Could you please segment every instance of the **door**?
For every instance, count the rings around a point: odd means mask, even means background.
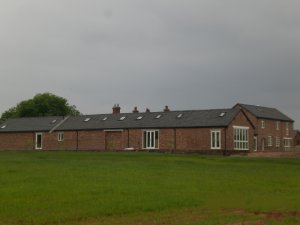
[[[42,133],[36,133],[35,142],[35,149],[38,150],[42,149],[43,140],[42,136],[43,137]]]

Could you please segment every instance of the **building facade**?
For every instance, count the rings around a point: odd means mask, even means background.
[[[277,148],[277,139],[273,138],[279,136],[284,143],[279,145],[284,147],[286,144],[284,140],[290,137],[284,129],[286,125],[285,121],[280,121],[279,128],[279,132],[276,128],[277,124],[273,126],[271,121],[264,118],[265,128],[257,128],[258,124],[262,122],[262,118],[257,118],[244,108],[239,105],[228,109],[171,111],[166,107],[164,111],[160,112],[147,112],[139,113],[136,107],[132,113],[121,113],[119,105],[114,105],[112,114],[107,114],[61,117],[49,117],[31,118],[9,119],[0,125],[0,150],[67,150],[74,151],[78,150],[103,151],[117,150],[124,151],[133,150],[165,152],[193,152],[217,154],[225,154],[246,152],[258,150],[258,145],[262,145],[263,138],[266,138],[265,142],[270,141],[267,136],[272,136],[272,145],[264,146],[264,150],[284,150],[285,148]],[[289,121],[288,129],[292,129],[292,121]]]

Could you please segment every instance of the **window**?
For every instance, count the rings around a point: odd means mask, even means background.
[[[272,136],[268,136],[268,145],[269,147],[272,146]]]
[[[248,138],[249,128],[247,127],[234,127],[234,149],[237,150],[249,150],[249,143]]]
[[[211,133],[211,149],[221,149],[221,131],[217,130],[212,130]]]
[[[84,122],[87,122],[91,120],[91,118],[86,118],[85,117]]]
[[[122,117],[118,120],[122,121],[126,119],[126,117],[124,116]]]
[[[181,113],[182,114],[178,114],[177,117],[178,119],[182,118],[183,114]]]
[[[41,149],[42,149],[42,133],[36,133],[35,140],[35,149],[38,149],[36,150]]]
[[[64,140],[64,133],[63,132],[59,132],[57,135],[57,140],[60,142]]]
[[[276,140],[276,147],[280,147],[280,139],[277,135]]]
[[[161,114],[160,114],[155,117],[157,119],[161,118]]]
[[[264,129],[265,127],[265,121],[263,119],[261,122],[261,128]]]
[[[1,129],[5,129],[7,126],[8,125],[5,125],[1,126]]]
[[[220,117],[224,117],[226,113],[227,112],[223,112],[218,116]]]
[[[158,149],[159,147],[159,134],[158,130],[150,130],[148,131],[144,131],[143,134],[143,148],[146,149]]]
[[[57,122],[58,121],[55,119],[50,122],[53,124]]]
[[[109,118],[107,117],[105,117],[101,120],[105,121]]]
[[[287,138],[284,138],[284,148],[285,150],[289,150],[291,146],[291,139]]]
[[[276,130],[280,130],[280,121],[276,121]]]
[[[286,135],[289,136],[289,124],[290,123],[286,122]]]
[[[144,116],[140,116],[136,118],[137,120],[141,120],[143,117]]]

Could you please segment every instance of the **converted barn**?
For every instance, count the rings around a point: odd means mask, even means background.
[[[236,107],[225,109],[170,111],[167,106],[163,112],[151,112],[147,110],[141,113],[135,108],[132,113],[121,113],[119,105],[114,105],[112,113],[108,114],[87,115],[64,117],[50,117],[30,118],[8,119],[0,125],[0,150],[86,150],[101,151],[118,150],[125,151],[127,150],[185,152],[223,153],[257,151],[257,140],[260,134],[257,127],[257,122],[254,116],[243,107],[238,104]],[[292,121],[289,120],[291,129],[292,129]]]

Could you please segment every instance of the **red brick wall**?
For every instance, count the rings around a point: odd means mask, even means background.
[[[63,141],[58,141],[58,133],[61,133],[59,132],[47,133],[43,133],[43,149],[46,150],[76,150],[77,148],[77,132],[75,131],[69,131],[67,132],[62,132],[64,135],[64,137]]]
[[[34,149],[35,135],[34,133],[1,133],[0,136],[0,149],[3,150],[30,150]]]

